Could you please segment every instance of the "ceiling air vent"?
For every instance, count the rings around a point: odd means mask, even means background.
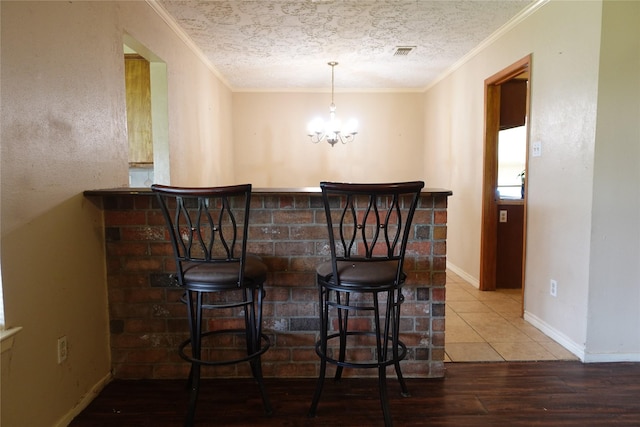
[[[408,56],[415,48],[415,46],[397,46],[395,50],[393,56]]]

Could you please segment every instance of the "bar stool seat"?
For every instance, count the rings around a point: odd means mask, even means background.
[[[238,264],[226,263],[220,263],[216,264],[192,262],[184,262],[183,269],[184,280],[188,285],[190,289],[195,290],[200,287],[203,290],[211,291],[237,288],[238,268]],[[250,279],[250,283],[265,283],[267,276],[267,267],[259,256],[253,255],[247,255],[245,263],[245,278]]]
[[[366,261],[353,260],[347,261],[337,261],[338,274],[340,278],[339,288],[356,288],[361,291],[374,290],[384,290],[386,286],[395,286],[394,281],[396,277],[398,265],[397,261],[380,261],[376,262]],[[336,283],[331,280],[333,273],[333,264],[330,262],[326,262],[317,266],[316,271],[327,287],[335,287]]]

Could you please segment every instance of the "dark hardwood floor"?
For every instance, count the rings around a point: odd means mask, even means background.
[[[579,362],[447,363],[445,379],[408,379],[411,397],[401,398],[395,376],[389,379],[390,402],[395,426],[611,426],[640,426],[640,363],[583,364]],[[196,416],[197,426],[383,426],[375,379],[345,379],[339,382],[327,379],[316,418],[308,419],[306,415],[315,386],[315,379],[267,379],[266,384],[274,409],[272,417],[264,416],[258,389],[252,380],[204,380]],[[71,423],[71,427],[124,426],[146,427],[181,426],[187,400],[184,380],[154,380],[150,381],[114,381]]]

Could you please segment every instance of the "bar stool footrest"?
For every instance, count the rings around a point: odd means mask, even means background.
[[[219,366],[235,364],[251,361],[259,357],[269,349],[271,344],[269,338],[266,334],[262,333],[260,335],[261,348],[256,351],[242,358],[223,360],[203,360],[194,358],[188,355],[184,351],[184,349],[191,344],[192,340],[188,339],[181,343],[178,349],[179,356],[183,359],[191,363],[210,366]],[[206,332],[201,334],[201,337],[203,337],[226,334],[239,334],[246,335],[246,329],[224,329],[222,330],[218,330]]]
[[[406,345],[400,340],[398,340],[398,345],[400,352],[397,359],[393,358],[380,362],[358,362],[340,361],[322,353],[321,347],[322,341],[316,341],[315,348],[316,354],[321,358],[332,364],[339,366],[353,368],[378,368],[382,366],[389,366],[401,361],[406,357],[407,351]],[[375,336],[374,332],[351,331],[346,333],[347,336]],[[327,336],[327,344],[331,339],[340,338],[340,333],[335,333]],[[389,337],[390,342],[392,337]]]

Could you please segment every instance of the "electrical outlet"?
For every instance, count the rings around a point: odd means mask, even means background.
[[[57,344],[57,358],[58,364],[60,364],[66,360],[68,355],[67,336],[63,336],[58,339]]]
[[[502,223],[506,223],[507,221],[507,210],[500,210],[499,213],[499,222]]]
[[[557,295],[557,281],[552,279],[550,281],[550,295],[554,297],[558,296]]]

